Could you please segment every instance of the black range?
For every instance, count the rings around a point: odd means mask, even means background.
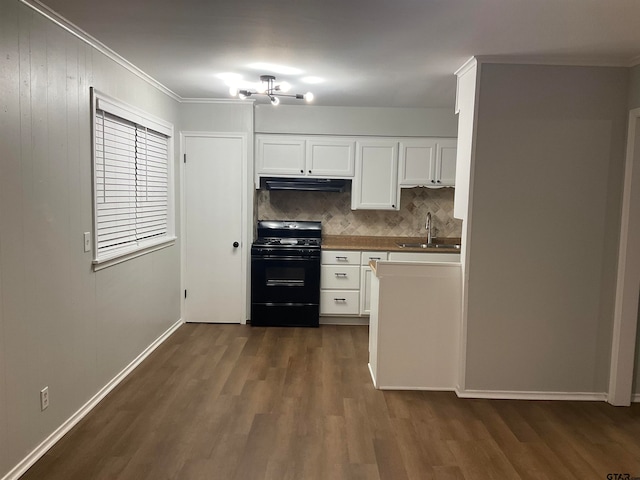
[[[317,327],[319,322],[321,244],[322,231],[321,222],[309,221],[280,221],[262,220],[257,223],[257,237],[251,248],[251,326],[294,326]]]

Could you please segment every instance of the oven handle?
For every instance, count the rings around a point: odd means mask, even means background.
[[[304,287],[304,280],[285,280],[271,279],[266,281],[266,287]]]
[[[255,260],[262,261],[260,260],[271,261],[283,260],[290,261],[303,261],[310,262],[308,261],[316,262],[321,258],[318,256],[313,257],[307,256],[290,256],[268,255],[261,255],[259,256],[253,256],[251,260]]]

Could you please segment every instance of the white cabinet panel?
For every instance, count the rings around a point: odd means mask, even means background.
[[[321,265],[321,289],[360,289],[360,266],[356,265]]]
[[[455,186],[457,146],[457,139],[442,139],[438,141],[437,159],[435,176],[436,182],[439,186]]]
[[[409,139],[400,142],[399,153],[399,185],[409,187],[430,185],[433,174],[433,168],[435,163],[437,147],[435,139]]]
[[[321,263],[324,265],[360,265],[360,251],[340,251],[322,250],[321,255]]]
[[[352,189],[352,209],[399,210],[398,165],[398,143],[394,140],[364,140],[356,142],[356,166]]]
[[[275,175],[304,175],[305,159],[305,139],[286,136],[259,136],[256,141],[257,145],[256,152],[257,159],[256,168],[258,174]]]
[[[355,140],[335,138],[330,137],[325,139],[311,138],[306,141],[306,175],[324,177],[337,177],[352,178],[354,174],[355,156]]]
[[[371,297],[371,285],[372,271],[371,267],[367,266],[361,266],[360,297],[360,315],[367,316],[365,315],[370,315]]]
[[[320,298],[320,315],[358,315],[359,311],[359,291],[330,290],[322,290]]]

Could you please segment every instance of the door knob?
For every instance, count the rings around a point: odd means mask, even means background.
[[[239,242],[235,241],[237,242],[233,242],[233,246],[234,248],[238,248],[239,246]]]

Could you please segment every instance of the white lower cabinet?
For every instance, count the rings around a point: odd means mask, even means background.
[[[359,314],[360,304],[360,253],[355,251],[329,251],[323,250],[321,254],[321,270],[320,315],[354,316]]]
[[[344,251],[322,250],[320,315],[337,316],[368,316],[370,307],[370,289],[371,269],[368,263],[372,260],[387,260],[388,252],[370,251]]]
[[[360,271],[361,269],[360,292],[360,315],[365,316],[370,315],[371,295],[371,280],[372,270],[368,263],[372,260],[376,261],[387,260],[388,254],[389,253],[377,251],[375,252],[361,252],[361,264]]]
[[[454,253],[437,253],[370,251],[352,251],[322,250],[320,315],[343,316],[369,316],[371,311],[371,292],[372,270],[369,264],[371,260],[378,261],[423,262],[460,262],[460,254]]]

